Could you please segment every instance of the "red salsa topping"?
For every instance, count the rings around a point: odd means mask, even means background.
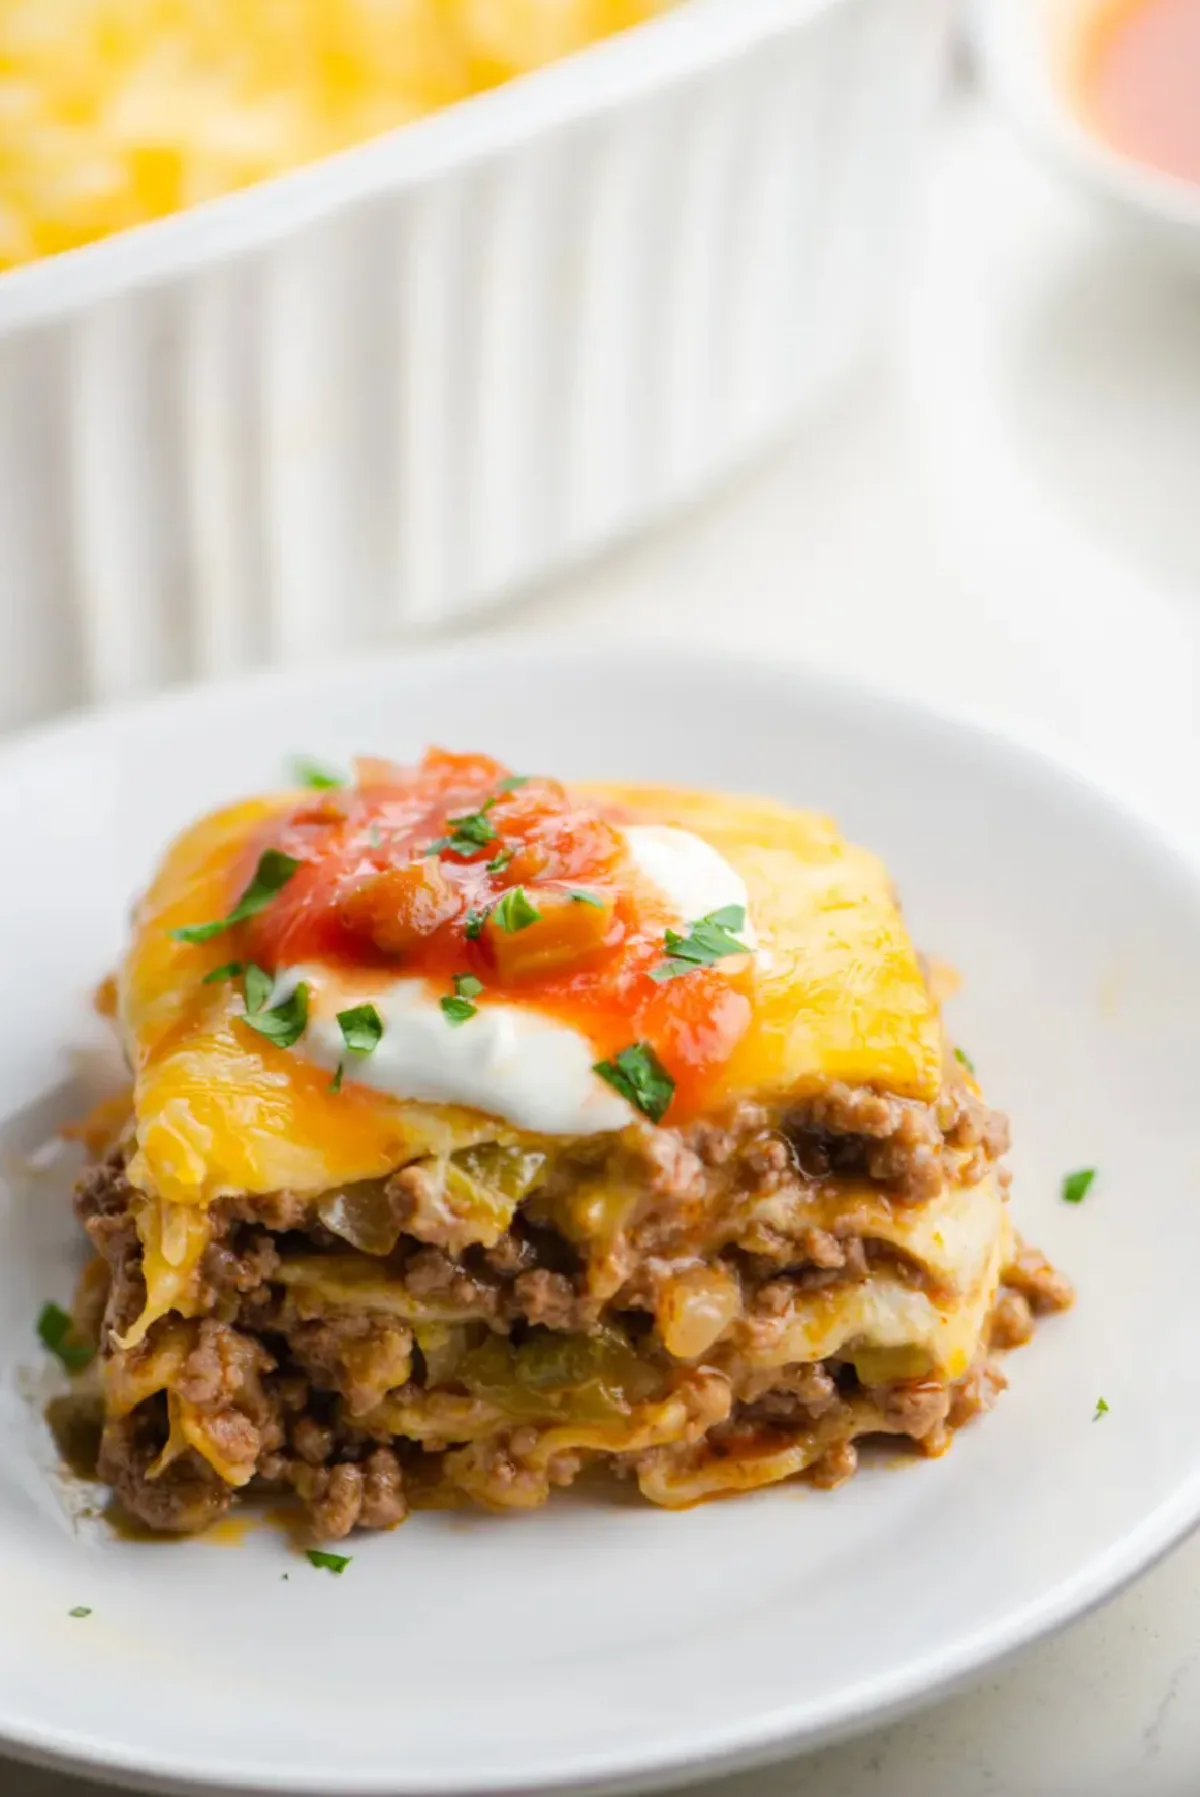
[[[651,1049],[675,1086],[667,1120],[674,1122],[697,1110],[750,1021],[749,960],[737,955],[663,978],[667,933],[687,927],[632,861],[617,815],[545,777],[516,777],[494,759],[430,750],[416,770],[370,759],[358,762],[356,785],[313,792],[254,846],[257,855],[272,849],[299,864],[266,906],[240,924],[244,957],[272,971],[306,962],[330,963],[358,976],[376,969],[387,978],[419,976],[461,997],[463,975],[473,1002],[495,994],[552,1015],[588,1036],[600,1063],[639,1043]]]

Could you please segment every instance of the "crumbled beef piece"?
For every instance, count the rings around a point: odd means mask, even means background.
[[[323,1466],[330,1458],[334,1450],[335,1438],[332,1427],[309,1414],[303,1414],[296,1419],[290,1429],[289,1435],[291,1450],[306,1464],[316,1467]]]
[[[222,1200],[221,1213],[231,1221],[260,1224],[273,1234],[282,1234],[306,1229],[313,1219],[314,1200],[283,1190],[266,1194],[246,1194]]]
[[[828,1412],[840,1401],[836,1382],[823,1362],[751,1370],[738,1379],[738,1393],[743,1400],[755,1404],[779,1401],[778,1414],[803,1412],[815,1420]]]
[[[533,1241],[526,1235],[518,1233],[513,1229],[492,1246],[481,1251],[482,1262],[489,1272],[501,1278],[511,1277],[538,1265],[538,1250]]]
[[[946,1419],[951,1402],[949,1389],[943,1382],[932,1379],[915,1379],[886,1386],[868,1388],[869,1395],[879,1407],[886,1428],[909,1436],[921,1441]]]
[[[206,1318],[199,1323],[197,1344],[187,1356],[174,1386],[180,1396],[199,1406],[217,1406],[231,1404],[251,1388],[257,1375],[274,1367],[275,1362],[260,1343],[211,1318]]]
[[[400,1463],[394,1452],[387,1448],[380,1447],[371,1452],[363,1464],[363,1482],[359,1526],[370,1529],[389,1529],[403,1521],[408,1509]]]
[[[999,1395],[1006,1389],[1007,1381],[1003,1373],[995,1363],[985,1359],[980,1361],[953,1387],[947,1421],[950,1428],[957,1429],[991,1409]]]
[[[149,1471],[163,1448],[167,1431],[165,1414],[152,1414],[153,1406],[144,1405],[130,1415],[107,1424],[103,1432],[97,1470],[99,1478],[112,1488],[126,1512],[155,1532],[187,1534],[204,1530],[228,1509],[233,1493],[202,1457],[189,1449],[152,1478]]]
[[[443,1300],[470,1315],[485,1318],[495,1317],[499,1307],[499,1293],[496,1285],[473,1276],[439,1250],[431,1247],[419,1251],[407,1262],[404,1275],[407,1288],[416,1297]]]
[[[280,1264],[279,1252],[271,1236],[261,1229],[239,1226],[215,1236],[206,1249],[201,1262],[198,1301],[203,1310],[212,1311],[228,1306],[231,1320],[237,1313],[240,1299],[257,1290],[272,1278]]]
[[[796,1151],[786,1137],[772,1130],[752,1139],[742,1150],[741,1163],[747,1184],[758,1193],[767,1194],[776,1191],[791,1178],[797,1167]]]
[[[368,1313],[350,1313],[284,1324],[290,1354],[317,1387],[341,1393],[351,1416],[359,1417],[373,1410],[388,1392],[404,1384],[410,1376],[412,1361],[412,1335],[409,1327],[392,1317]]]
[[[1012,1260],[1003,1270],[1003,1282],[1026,1297],[1036,1315],[1065,1310],[1074,1302],[1074,1289],[1069,1280],[1050,1265],[1042,1253],[1018,1239]]]
[[[320,1471],[312,1488],[312,1495],[306,1497],[313,1535],[318,1539],[339,1540],[348,1535],[358,1523],[362,1509],[364,1477],[361,1466],[348,1462],[340,1462],[329,1469]]]
[[[563,1274],[539,1269],[519,1274],[513,1285],[512,1309],[515,1315],[523,1317],[532,1324],[540,1324],[552,1330],[571,1332],[583,1332],[595,1325],[597,1308],[593,1300],[579,1294],[573,1281]]]
[[[676,1130],[655,1128],[648,1126],[639,1126],[631,1135],[636,1142],[640,1170],[644,1175],[647,1188],[655,1197],[677,1204],[686,1204],[703,1198],[706,1189],[705,1168],[700,1157]]]
[[[808,1470],[808,1481],[820,1489],[832,1491],[852,1477],[858,1468],[858,1453],[853,1441],[845,1440],[832,1445]]]
[[[1034,1330],[1034,1319],[1030,1303],[1022,1293],[1014,1290],[1003,1290],[997,1300],[990,1317],[990,1344],[996,1349],[1010,1349],[1023,1344],[1031,1338]]]

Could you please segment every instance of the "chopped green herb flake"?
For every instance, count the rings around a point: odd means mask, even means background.
[[[205,985],[215,984],[223,981],[237,979],[244,971],[242,963],[234,961],[222,965],[210,971],[203,979],[201,983]]]
[[[1096,1177],[1096,1170],[1091,1168],[1074,1171],[1064,1176],[1061,1189],[1062,1200],[1069,1203],[1077,1204],[1083,1201]]]
[[[447,819],[453,834],[439,839],[430,849],[446,849],[459,856],[469,857],[496,840],[497,833],[485,813],[486,806],[477,812]]]
[[[292,878],[301,865],[300,861],[276,849],[267,849],[261,856],[254,877],[228,918],[229,923],[240,922],[260,912]]]
[[[202,924],[182,927],[171,932],[174,939],[191,944],[206,942],[233,925],[261,912],[294,875],[302,863],[276,849],[267,849],[261,856],[254,876],[234,907],[224,919]]]
[[[453,976],[453,982],[456,994],[461,997],[469,999],[477,997],[483,990],[482,982],[474,975],[467,973]]]
[[[1093,1417],[1093,1421],[1097,1420],[1104,1415],[1108,1414],[1110,1408],[1105,1398],[1101,1396],[1097,1400]]]
[[[379,826],[373,824],[370,829],[368,835],[368,843],[371,848],[376,850],[382,847],[383,838]]]
[[[505,848],[501,850],[495,857],[486,864],[486,870],[490,873],[498,873],[504,871],[513,859],[515,850]]]
[[[71,1618],[80,1619],[88,1617],[93,1613],[90,1607],[80,1605],[71,1609],[68,1613]]]
[[[247,1013],[254,1014],[261,1012],[267,1003],[273,989],[274,981],[271,975],[254,963],[246,964],[244,972],[244,993]]]
[[[73,1322],[69,1314],[53,1301],[44,1304],[37,1320],[37,1333],[44,1346],[57,1357],[63,1366],[71,1373],[79,1372],[90,1363],[94,1356],[94,1348],[75,1339]]]
[[[307,1025],[309,991],[308,984],[301,982],[290,997],[272,1009],[253,1013],[247,1012],[242,1021],[261,1035],[281,1047],[290,1047],[303,1035]]]
[[[511,775],[499,782],[497,789],[497,794],[506,794],[517,790],[529,782],[531,776]]]
[[[370,1055],[378,1046],[384,1033],[384,1026],[378,1011],[374,1005],[366,1004],[336,1014],[346,1048],[352,1053],[361,1056]]]
[[[305,758],[295,758],[292,763],[293,774],[297,784],[315,790],[324,790],[340,788],[346,784],[342,777]]]
[[[733,932],[744,928],[746,919],[745,907],[730,905],[712,913],[694,923],[686,936],[668,929],[665,934],[666,957],[661,965],[652,971],[652,979],[662,982],[692,971],[698,967],[712,965],[726,957],[748,953],[748,947]]]
[[[314,1549],[310,1549],[305,1552],[309,1563],[316,1568],[323,1569],[340,1576],[350,1563],[352,1557],[335,1554]]]
[[[522,887],[518,886],[503,893],[492,908],[491,915],[498,927],[509,933],[516,933],[539,921],[541,914],[529,899]]]
[[[486,911],[480,912],[473,908],[468,910],[465,921],[464,930],[465,937],[469,940],[475,940],[480,937],[488,915]]]
[[[451,1025],[456,1026],[463,1024],[477,1014],[477,1007],[466,999],[459,997],[444,996],[440,1000],[441,1007]]]
[[[594,1070],[622,1096],[656,1123],[661,1120],[671,1102],[676,1083],[662,1065],[650,1043],[639,1043],[623,1049],[613,1060],[596,1063]]]
[[[226,930],[229,926],[229,919],[224,919],[203,924],[181,927],[171,931],[172,939],[191,945],[200,945],[210,940]]]
[[[976,1070],[973,1062],[967,1053],[960,1047],[955,1046],[954,1055],[957,1061],[961,1064],[974,1076]]]
[[[604,909],[604,902],[597,894],[581,889],[571,890],[570,897],[574,902],[584,904],[594,908]]]
[[[328,1088],[330,1092],[336,1094],[342,1090],[344,1071],[344,1063],[339,1061],[337,1068]]]

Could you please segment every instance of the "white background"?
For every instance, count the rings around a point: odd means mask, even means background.
[[[1173,822],[1200,833],[1196,702],[1200,646],[1200,286],[1148,257],[1030,165],[973,102],[950,114],[938,143],[910,316],[885,358],[786,449],[700,512],[567,584],[523,602],[490,630],[617,631],[635,640],[730,642],[813,662],[1069,740]],[[744,1797],[1195,1797],[1200,1769],[1200,1541],[1193,1541],[1113,1603],[968,1693],[858,1742],[710,1788]],[[0,1789],[17,1797],[83,1797],[98,1786],[0,1764]]]

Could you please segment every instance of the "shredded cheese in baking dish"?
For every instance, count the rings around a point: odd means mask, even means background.
[[[673,0],[0,0],[0,269],[70,249],[240,188],[355,144],[568,54],[663,11]]]

